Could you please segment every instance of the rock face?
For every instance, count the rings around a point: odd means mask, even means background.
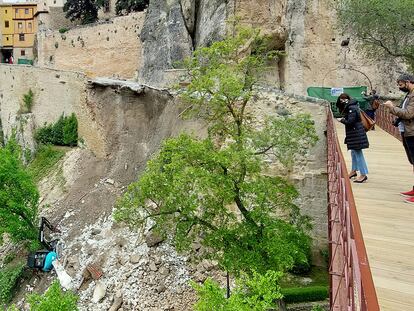
[[[237,0],[235,4],[235,13],[242,21],[243,25],[247,24],[261,29],[262,34],[270,37],[271,48],[279,49],[284,48],[288,32],[286,22],[286,14],[287,0]]]
[[[232,1],[220,0],[155,0],[150,3],[142,30],[140,35],[143,47],[142,62],[142,66],[139,71],[138,82],[155,86],[162,86],[166,85],[166,79],[165,71],[175,68],[177,63],[190,56],[195,47],[204,46],[208,45],[215,41],[220,40],[224,35],[226,30],[225,23],[228,16]]]
[[[193,46],[191,37],[187,29],[182,10],[181,4],[179,0],[158,0],[151,1],[148,9],[143,28],[141,32],[141,39],[143,46],[143,65],[139,73],[139,82],[152,85],[160,85],[164,79],[163,74],[165,70],[173,68],[176,62],[180,61],[187,57],[191,54]]]
[[[226,28],[226,20],[229,15],[228,9],[229,11],[230,7],[228,3],[232,1],[220,0],[199,0],[197,11],[197,19],[195,33],[195,48],[202,46],[208,46],[212,43],[221,39],[225,36]]]

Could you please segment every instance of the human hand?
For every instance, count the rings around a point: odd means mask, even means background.
[[[393,108],[394,106],[392,102],[388,100],[388,102],[387,100],[384,104],[383,102],[383,106],[387,107],[388,108]]]

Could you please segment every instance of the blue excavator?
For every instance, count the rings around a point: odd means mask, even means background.
[[[59,240],[55,239],[47,242],[45,235],[45,230],[48,229],[54,233],[61,233],[61,231],[55,226],[50,223],[45,217],[41,217],[41,220],[39,228],[39,234],[38,239],[44,249],[34,252],[33,252],[28,255],[27,262],[28,267],[46,272],[52,271],[53,267],[52,262],[58,258],[58,253],[57,248]]]

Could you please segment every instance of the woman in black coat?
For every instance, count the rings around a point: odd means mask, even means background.
[[[341,123],[345,124],[345,129],[346,135],[344,143],[351,152],[352,162],[352,169],[349,174],[349,178],[357,177],[357,173],[359,170],[360,176],[353,181],[357,183],[362,183],[367,180],[368,168],[362,150],[369,147],[368,139],[364,128],[361,122],[360,113],[357,101],[351,99],[349,95],[344,93],[339,96],[336,104],[343,117],[340,121]]]

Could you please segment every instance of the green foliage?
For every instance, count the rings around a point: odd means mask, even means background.
[[[77,306],[78,296],[69,291],[68,292],[64,292],[56,280],[42,296],[38,294],[32,294],[27,297],[28,303],[29,301],[31,311],[74,311],[78,310]]]
[[[3,260],[3,264],[6,265],[13,261],[16,257],[16,253],[12,252],[10,253],[9,253],[5,256]]]
[[[305,153],[317,140],[312,121],[308,115],[286,116],[269,119],[260,123],[250,112],[257,72],[261,69],[269,55],[275,55],[264,48],[264,41],[257,31],[242,29],[236,37],[213,43],[210,47],[197,50],[192,58],[185,61],[191,81],[187,88],[181,91],[181,95],[187,106],[183,113],[184,117],[197,117],[207,121],[209,136],[205,139],[197,139],[185,134],[165,141],[158,155],[148,163],[146,170],[139,180],[129,186],[128,190],[117,204],[115,218],[119,221],[124,221],[136,228],[144,228],[155,220],[154,229],[164,236],[170,236],[178,250],[189,250],[192,242],[199,241],[205,246],[206,255],[217,260],[222,268],[233,273],[255,270],[262,274],[269,270],[282,271],[308,262],[311,240],[305,231],[309,228],[309,219],[301,215],[293,201],[298,195],[296,189],[282,178],[262,174],[267,168],[264,160],[270,156],[277,159],[282,164],[291,164],[299,153]]]
[[[63,130],[63,141],[64,145],[72,146],[76,146],[77,144],[78,136],[78,132],[77,127],[78,129],[78,124],[76,116],[72,112],[71,116],[67,117],[67,118],[64,123]]]
[[[149,4],[149,0],[117,0],[116,5],[116,14],[119,15],[125,15],[129,13],[138,11],[142,11],[147,8],[148,4]]]
[[[329,296],[328,286],[308,286],[310,287],[287,288],[283,288],[281,291],[284,298],[283,298],[286,303],[293,303],[304,302],[321,301],[327,299]]]
[[[358,39],[357,43],[359,48],[369,57],[375,60],[380,60],[385,57],[397,57],[404,61],[414,70],[414,36],[412,35],[414,31],[414,6],[412,0],[385,1],[375,0],[340,0],[337,5],[338,9],[339,24],[344,32],[350,32],[352,39]]]
[[[311,311],[325,311],[325,309],[321,306],[319,305],[315,305],[313,306]]]
[[[59,29],[59,33],[63,34],[64,33],[70,30],[68,29],[70,28],[63,27]]]
[[[22,276],[24,271],[24,265],[23,264],[13,267],[6,267],[0,270],[0,304],[4,304],[9,303],[12,298],[18,284],[18,282]]]
[[[0,147],[0,243],[3,233],[8,233],[15,242],[24,240],[35,241],[37,238],[38,230],[36,225],[36,221],[38,206],[39,193],[33,180],[29,173],[25,170],[20,159],[21,151],[15,140],[10,139],[5,147]]]
[[[24,94],[23,97],[23,104],[19,112],[22,113],[30,113],[32,109],[33,105],[34,98],[34,94],[32,90],[30,88],[28,92],[29,93]]]
[[[275,306],[275,300],[283,298],[282,297],[278,283],[283,273],[272,271],[268,271],[263,275],[254,272],[252,276],[244,275],[237,281],[237,285],[229,299],[225,299],[225,289],[220,288],[218,284],[208,278],[203,285],[192,284],[198,293],[199,299],[194,308],[196,311],[209,311],[213,310],[218,311],[266,311]]]
[[[78,134],[77,128],[78,124],[76,116],[72,112],[71,116],[67,117],[63,115],[60,117],[56,123],[47,125],[46,123],[44,127],[38,129],[35,134],[35,139],[38,143],[43,144],[50,144],[64,146],[77,146]]]
[[[64,150],[53,147],[49,145],[41,145],[37,151],[34,158],[32,162],[29,162],[28,169],[31,174],[36,182],[40,181],[43,177],[47,175],[56,163],[64,156],[65,152]]]
[[[98,19],[98,12],[99,6],[95,0],[69,0],[64,3],[63,11],[66,12],[65,17],[72,21],[79,20],[83,24],[88,24],[96,22]]]

